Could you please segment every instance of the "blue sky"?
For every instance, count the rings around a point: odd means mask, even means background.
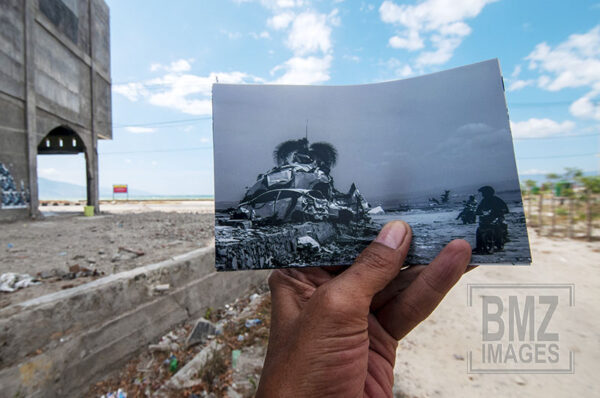
[[[188,195],[213,193],[213,172],[210,92],[213,81],[232,83],[279,83],[333,85],[360,84],[405,78],[499,57],[504,77],[518,167],[521,174],[560,172],[567,166],[576,166],[588,171],[598,171],[600,143],[600,1],[498,0],[353,1],[349,0],[181,0],[170,2],[155,0],[107,0],[111,14],[111,33],[113,100],[113,141],[99,141],[101,187],[126,182],[133,188],[157,194]],[[38,156],[40,177],[85,185],[85,175],[82,156]]]

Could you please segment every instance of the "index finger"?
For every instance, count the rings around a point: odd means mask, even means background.
[[[378,311],[377,318],[390,335],[398,340],[403,337],[422,321],[430,315],[450,289],[462,276],[470,260],[471,254],[471,247],[465,240],[454,240],[447,245],[431,264],[424,268],[409,286],[386,304]]]

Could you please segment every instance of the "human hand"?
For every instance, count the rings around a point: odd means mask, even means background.
[[[272,298],[271,327],[268,350],[257,394],[259,398],[283,397],[392,397],[393,375],[397,342],[428,316],[437,306],[448,291],[460,279],[470,260],[471,248],[465,240],[455,240],[447,245],[430,265],[413,267],[400,271],[412,238],[410,227],[402,221],[394,221],[385,225],[375,240],[361,254],[353,265],[336,276],[322,268],[283,269],[274,271],[269,280]]]

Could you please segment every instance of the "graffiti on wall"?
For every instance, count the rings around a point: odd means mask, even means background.
[[[25,189],[25,184],[23,180],[20,181],[20,190],[18,189],[14,180],[8,168],[0,161],[0,210],[7,209],[27,208],[30,201],[30,194],[28,189]]]

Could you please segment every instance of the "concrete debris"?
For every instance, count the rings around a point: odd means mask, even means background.
[[[193,329],[186,339],[186,347],[190,347],[199,343],[203,343],[207,340],[210,335],[214,335],[217,333],[217,329],[215,325],[211,322],[203,318],[199,318],[196,322]]]
[[[160,284],[158,285],[154,285],[152,288],[152,290],[156,293],[163,293],[169,290],[170,288],[170,284]]]
[[[369,215],[380,215],[385,214],[385,212],[381,206],[376,206],[378,207],[373,208],[370,210],[368,212]]]
[[[0,292],[13,292],[19,289],[25,288],[29,286],[40,284],[36,279],[28,274],[20,274],[9,272],[10,273],[5,273],[0,276]]]
[[[302,236],[298,238],[298,242],[297,242],[299,250],[300,249],[304,249],[308,248],[309,249],[318,250],[320,247],[320,245],[316,240],[309,236]]]
[[[148,347],[151,352],[173,352],[177,351],[181,348],[179,342],[179,337],[171,331],[167,334],[162,337],[158,344],[150,344]]]
[[[224,345],[212,340],[208,345],[201,350],[196,356],[177,372],[165,385],[168,389],[179,389],[188,388],[202,383],[202,380],[197,378],[198,374],[204,367],[215,351],[216,352],[222,350]]]

